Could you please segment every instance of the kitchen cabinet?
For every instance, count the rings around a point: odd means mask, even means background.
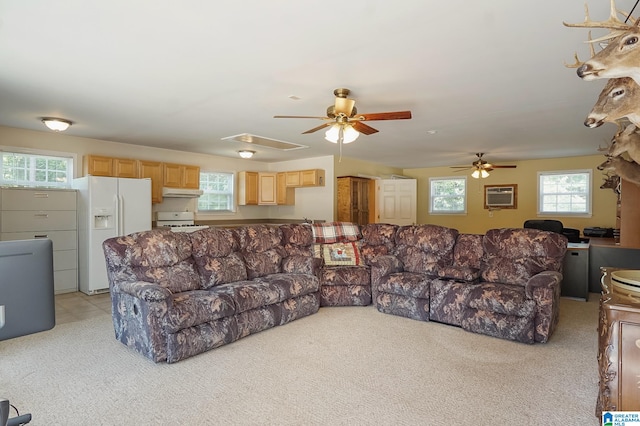
[[[199,182],[200,166],[194,166],[170,163],[163,163],[163,187],[197,189],[199,188]]]
[[[300,171],[286,171],[288,172],[283,172],[285,173],[286,185],[288,187],[297,187],[301,186],[301,176]]]
[[[304,170],[300,171],[300,183],[302,187],[315,186],[325,186],[325,171],[322,169],[311,169],[309,170]]]
[[[276,177],[277,185],[276,191],[277,203],[279,205],[295,205],[295,189],[287,185],[288,182],[287,179],[289,172],[283,172],[281,173],[277,173]]]
[[[337,220],[340,221],[352,222],[361,225],[367,225],[370,221],[370,214],[373,210],[372,202],[374,198],[369,195],[372,187],[371,179],[347,176],[338,178],[337,191],[337,201],[338,205],[337,212]]]
[[[161,162],[140,160],[138,161],[139,169],[138,174],[140,178],[151,178],[151,199],[152,203],[161,203],[163,198],[162,193],[163,171]]]
[[[640,411],[640,388],[637,381],[640,376],[640,304],[637,299],[613,290],[610,275],[616,268],[603,268],[602,286],[603,290],[600,299],[600,310],[598,332],[598,354],[597,358],[599,377],[598,395],[596,407],[596,416],[601,417],[601,411]]]
[[[86,155],[84,159],[85,159],[84,169],[85,175],[116,177],[131,178],[138,178],[138,167],[137,160],[93,155]]]
[[[258,205],[277,205],[277,178],[276,173],[264,173],[260,172],[262,173],[258,173]]]
[[[47,238],[52,241],[53,249],[53,261],[54,289],[56,294],[77,291],[78,281],[78,270],[76,194],[76,190],[22,188],[2,188],[0,196],[0,241],[6,241],[28,239]]]
[[[238,205],[258,205],[258,172],[243,171],[238,174]]]

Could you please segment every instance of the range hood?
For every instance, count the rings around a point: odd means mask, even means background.
[[[199,189],[174,188],[164,187],[162,189],[162,196],[166,198],[196,198],[202,195],[203,191]]]

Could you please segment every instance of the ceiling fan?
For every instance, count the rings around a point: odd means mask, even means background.
[[[489,163],[485,160],[483,158],[484,153],[476,153],[477,160],[473,162],[471,166],[453,166],[450,168],[461,169],[460,171],[468,170],[472,169],[474,170],[471,175],[474,178],[485,178],[489,176],[489,172],[495,169],[500,168],[516,168],[516,165],[497,165]]]
[[[360,133],[368,135],[378,132],[378,130],[364,123],[364,121],[389,120],[409,119],[412,118],[411,111],[384,112],[376,113],[365,113],[359,114],[355,105],[355,100],[347,98],[351,90],[344,88],[338,88],[333,92],[336,97],[334,105],[328,106],[325,117],[315,116],[301,116],[279,115],[274,116],[274,118],[307,118],[325,120],[323,124],[303,132],[303,134],[309,134],[325,128],[329,128],[325,135],[325,139],[331,142],[340,144],[353,142],[358,137]]]

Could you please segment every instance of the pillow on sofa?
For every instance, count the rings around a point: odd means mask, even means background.
[[[359,240],[361,237],[360,229],[356,224],[348,222],[326,222],[322,223],[314,223],[312,226],[315,243],[329,244],[339,242],[350,242]]]
[[[344,243],[322,244],[322,255],[325,265],[333,266],[338,265],[343,265],[355,266],[361,264],[361,256],[357,243],[353,242]]]

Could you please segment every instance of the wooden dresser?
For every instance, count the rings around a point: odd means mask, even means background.
[[[599,390],[596,408],[596,416],[600,417],[602,411],[640,411],[640,297],[635,298],[617,291],[612,287],[610,274],[618,268],[602,268],[602,292],[600,300],[598,354]]]

